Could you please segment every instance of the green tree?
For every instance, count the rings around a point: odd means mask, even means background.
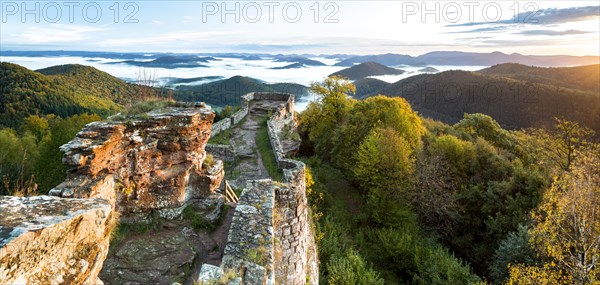
[[[508,131],[504,130],[493,118],[484,114],[477,113],[473,114],[465,114],[463,119],[453,126],[456,130],[462,131],[472,136],[481,137],[496,146],[508,149],[512,147],[513,143]]]
[[[343,255],[336,255],[328,262],[326,266],[329,273],[328,284],[333,285],[383,285],[384,281],[377,272],[368,267],[366,263],[360,255],[355,250],[350,249]]]
[[[559,118],[555,118],[555,123],[554,127],[550,132],[542,129],[536,129],[530,130],[530,134],[533,141],[534,151],[540,156],[544,158],[552,164],[563,170],[568,171],[579,153],[579,150],[585,148],[589,143],[589,139],[595,134],[592,130],[580,125],[579,123]]]
[[[498,284],[504,283],[509,276],[509,265],[520,264],[528,266],[534,264],[536,260],[534,251],[529,242],[528,227],[521,225],[518,230],[509,234],[500,244],[494,255],[494,260],[490,269],[490,275],[494,281]]]
[[[316,82],[311,84],[311,91],[318,96],[317,102],[309,104],[306,112],[302,115],[300,120],[307,138],[314,146],[316,152],[320,154],[325,158],[330,158],[330,152],[336,144],[332,138],[332,131],[336,129],[344,120],[352,105],[356,101],[349,99],[348,94],[355,92],[355,86],[347,80],[340,77],[327,77],[323,82],[319,83]]]
[[[63,181],[66,177],[66,168],[62,163],[63,154],[60,150],[59,147],[73,139],[78,132],[88,123],[102,119],[97,115],[84,114],[77,115],[64,119],[57,117],[49,121],[50,134],[46,139],[42,141],[39,147],[40,155],[35,167],[39,188],[41,193],[45,193]]]
[[[407,193],[410,183],[409,179],[414,167],[413,165],[412,150],[408,142],[393,129],[388,128],[384,129],[374,129],[364,140],[356,152],[356,162],[352,172],[363,189],[367,189],[368,201],[373,218],[379,223],[391,226],[400,224],[410,215],[408,210],[409,200]]]
[[[23,132],[28,132],[35,136],[39,142],[48,134],[49,128],[48,120],[46,117],[42,117],[35,115],[31,115],[25,119],[22,125]]]

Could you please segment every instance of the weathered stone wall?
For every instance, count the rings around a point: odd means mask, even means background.
[[[224,253],[222,264],[223,268],[231,268],[237,270],[241,269],[243,278],[245,284],[263,284],[266,280],[268,284],[273,284],[274,274],[274,242],[273,213],[275,192],[279,189],[271,180],[258,180],[254,181],[250,181],[241,196],[235,211],[228,237],[227,244]]]
[[[69,143],[61,147],[65,154],[63,162],[72,168],[68,171],[68,179],[50,191],[50,195],[71,198],[87,198],[98,197],[106,199],[120,212],[125,221],[143,220],[152,211],[157,210],[162,217],[173,218],[179,215],[189,200],[206,196],[215,191],[218,187],[223,176],[223,163],[218,161],[213,165],[203,165],[206,154],[205,147],[210,135],[214,112],[204,106],[183,105],[149,113],[144,119],[121,122],[97,122],[89,124]]]
[[[293,101],[294,103],[293,95],[287,94],[268,92],[253,92],[245,95],[241,97],[242,100],[241,105],[239,110],[231,116],[223,119],[217,122],[213,123],[211,133],[211,137],[216,135],[225,130],[229,129],[233,127],[245,118],[249,111],[251,101],[256,100],[260,100],[281,101],[285,103],[286,112],[293,113]]]
[[[294,124],[293,96],[290,96],[285,104],[281,105],[268,121],[268,131],[274,153],[279,166],[284,171],[284,179],[289,188],[283,188],[276,192],[275,210],[281,214],[281,220],[277,222],[275,236],[280,241],[276,246],[276,251],[281,251],[281,260],[276,260],[276,280],[280,280],[279,284],[318,284],[318,259],[316,245],[309,219],[305,180],[305,166],[302,162],[285,158],[286,154],[280,136],[284,126]]]
[[[253,93],[249,93],[241,97],[242,101],[240,109],[231,116],[223,119],[217,122],[213,123],[211,133],[211,137],[216,135],[225,130],[229,129],[239,123],[248,114],[249,108],[249,103],[253,98]]]
[[[305,181],[305,165],[301,162],[285,158],[287,152],[284,148],[280,135],[284,127],[295,124],[293,107],[294,97],[288,94],[274,93],[250,93],[245,96],[247,104],[252,100],[262,100],[281,101],[282,103],[268,121],[268,132],[279,167],[284,171],[284,183],[268,180],[250,181],[241,196],[233,220],[221,267],[234,269],[242,275],[245,284],[318,284],[318,263],[316,246],[309,220]],[[219,275],[222,270],[207,265],[202,271],[206,274],[201,275],[201,280]],[[256,261],[256,251],[264,252],[264,260]]]
[[[93,285],[100,284],[97,278],[108,252],[110,232],[114,219],[109,203],[102,199],[68,199],[49,196],[21,197],[0,196],[0,284],[88,284]]]

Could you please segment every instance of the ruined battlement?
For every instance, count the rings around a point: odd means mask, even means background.
[[[220,150],[226,153],[231,150],[206,145],[210,137],[237,124],[254,109],[252,103],[269,102],[271,115],[267,123],[269,139],[278,165],[283,173],[283,182],[266,179],[248,181],[235,208],[226,241],[220,267],[204,265],[195,281],[215,278],[228,269],[236,271],[245,284],[318,284],[318,263],[316,246],[309,220],[305,181],[305,164],[285,157],[296,145],[285,142],[281,133],[295,128],[294,97],[288,94],[274,93],[251,93],[244,96],[243,107],[231,117],[213,125],[214,113],[205,104],[181,103],[132,118],[88,124],[73,140],[61,147],[65,153],[63,161],[69,168],[66,180],[50,191],[50,196],[26,197],[0,197],[0,283],[45,283],[100,284],[98,277],[108,253],[110,234],[120,216],[121,222],[144,222],[152,212],[166,219],[178,218],[185,207],[209,196],[213,197],[224,176],[224,163],[218,159],[206,164],[207,151]]]
[[[223,270],[232,269],[243,275],[243,281],[252,284],[318,284],[318,262],[316,246],[309,220],[305,180],[305,166],[302,162],[285,158],[290,149],[285,149],[281,136],[285,126],[295,126],[294,109],[294,96],[289,94],[275,93],[251,93],[244,96],[244,104],[238,112],[248,114],[248,107],[253,100],[265,100],[281,102],[267,121],[268,134],[277,163],[284,175],[284,181],[263,180],[249,181],[240,198],[230,230],[221,268],[208,265],[203,266],[200,281],[207,281],[222,274]],[[225,130],[219,125],[217,132]]]

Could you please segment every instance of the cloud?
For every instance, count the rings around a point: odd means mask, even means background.
[[[157,26],[160,26],[166,24],[162,21],[158,20],[153,20],[149,21],[149,24]]]
[[[569,41],[562,39],[558,38],[554,38],[551,40],[545,40],[537,39],[539,40],[534,39],[530,40],[516,39],[492,39],[480,41],[481,42],[471,44],[472,46],[485,47],[504,47],[508,46],[515,47],[529,47],[533,46],[554,45],[559,45],[564,44]]]
[[[600,17],[600,6],[587,6],[585,7],[576,7],[557,9],[559,8],[553,8],[541,9],[534,12],[526,12],[520,13],[507,20],[502,20],[495,22],[471,22],[467,23],[446,25],[446,27],[450,27],[473,26],[489,24],[538,24],[547,25],[581,21],[593,19]]]
[[[236,32],[215,31],[209,32],[181,31],[171,31],[161,34],[154,34],[147,36],[137,36],[134,38],[129,37],[121,38],[113,38],[99,41],[98,44],[104,46],[112,46],[116,47],[136,45],[150,45],[165,46],[174,45],[188,44],[193,45],[212,41],[216,38],[223,37],[235,37]]]
[[[232,46],[232,50],[243,50],[266,51],[282,51],[299,50],[313,48],[323,48],[328,46],[328,44],[289,44],[263,43],[250,43],[246,44],[241,44]]]
[[[38,44],[57,43],[76,42],[91,39],[93,34],[98,32],[110,30],[104,27],[94,27],[79,25],[52,24],[52,25],[45,27],[32,26],[27,28],[22,32],[11,35],[11,40],[17,43],[24,44]]]
[[[504,31],[510,27],[507,26],[492,26],[494,27],[489,27],[473,29],[472,30],[460,31],[447,32],[448,34],[465,33],[474,33],[493,32],[500,32]]]
[[[592,33],[592,32],[577,30],[571,29],[569,30],[560,31],[550,30],[530,30],[518,32],[517,34],[528,35],[537,35],[554,36],[575,35]]]

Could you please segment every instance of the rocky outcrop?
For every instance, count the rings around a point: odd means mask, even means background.
[[[157,211],[162,217],[171,218],[178,216],[189,201],[198,198],[204,197],[214,192],[223,179],[223,165],[220,160],[210,165],[203,164],[206,157],[205,146],[209,138],[214,113],[204,105],[181,104],[170,108],[149,113],[142,119],[134,119],[124,122],[96,122],[88,125],[69,143],[60,148],[66,153],[62,161],[70,167],[67,180],[50,191],[50,195],[62,197],[88,198],[97,197],[106,199],[120,212],[124,221],[135,221],[144,220],[150,212]]]
[[[0,197],[0,284],[103,284],[97,277],[102,268],[108,252],[111,231],[121,216],[121,222],[144,221],[152,213],[157,213],[163,218],[176,218],[188,204],[216,222],[223,204],[222,195],[215,193],[223,177],[223,162],[207,158],[204,148],[209,137],[214,113],[205,104],[187,103],[176,103],[169,107],[122,121],[97,122],[89,124],[69,143],[61,147],[65,154],[63,161],[69,168],[66,180],[50,191],[50,196],[26,197]],[[156,283],[166,283],[180,276],[182,268],[192,268],[199,242],[196,234],[188,229],[129,243],[130,246],[117,249],[118,259],[103,271],[115,273],[107,275],[114,282],[139,279]],[[119,279],[122,274],[128,274],[128,279]]]
[[[191,228],[184,228],[181,230],[171,230],[144,236],[138,236],[124,244],[118,245],[113,254],[111,252],[111,258],[106,261],[103,269],[100,275],[101,279],[107,284],[170,284],[175,280],[185,280],[185,271],[190,269],[196,256],[196,252],[201,245],[199,237]]]
[[[107,201],[100,199],[65,199],[48,196],[26,197],[18,197],[0,196],[0,284],[99,284],[97,276],[103,266],[103,262],[108,252],[110,233],[115,217],[111,212],[111,207]]]

